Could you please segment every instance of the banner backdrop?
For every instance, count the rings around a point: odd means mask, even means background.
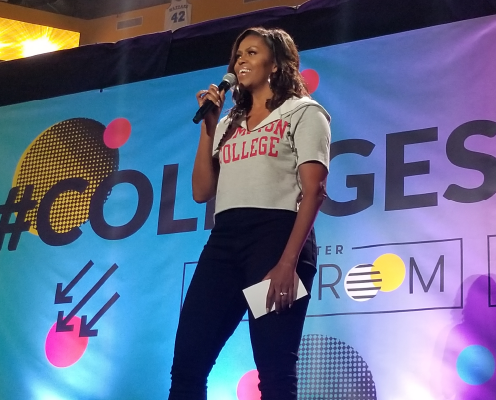
[[[387,400],[492,399],[496,390],[496,288],[494,278],[496,263],[496,18],[492,16],[301,52],[302,68],[312,94],[332,115],[332,152],[327,198],[315,224],[320,257],[298,361],[299,399],[376,399]],[[197,107],[194,92],[221,78],[227,68],[221,67],[0,108],[0,216],[0,398],[7,400],[156,399],[167,398],[174,339],[182,301],[212,222],[213,204],[196,204],[191,197],[190,179],[199,131],[191,121]],[[220,355],[209,379],[209,398],[219,400],[253,400],[259,398],[247,323],[243,321]]]

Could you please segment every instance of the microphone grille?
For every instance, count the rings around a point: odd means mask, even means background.
[[[236,84],[237,82],[236,76],[232,73],[228,73],[224,75],[223,80],[224,81],[226,81],[230,86],[230,87]]]

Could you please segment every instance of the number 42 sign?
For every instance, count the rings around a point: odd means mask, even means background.
[[[174,30],[187,25],[191,24],[191,13],[192,5],[186,0],[171,0],[170,5],[166,12],[165,25],[165,30]]]

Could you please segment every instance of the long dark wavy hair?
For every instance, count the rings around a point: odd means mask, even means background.
[[[300,61],[296,45],[290,35],[281,29],[266,29],[262,27],[254,27],[248,29],[241,33],[233,44],[230,61],[228,67],[228,72],[234,73],[234,66],[237,60],[237,52],[240,44],[243,39],[250,35],[255,35],[261,37],[271,52],[278,70],[270,75],[270,86],[274,96],[266,101],[266,106],[271,112],[278,107],[286,100],[292,97],[296,97],[300,98],[309,95],[302,76],[299,71]],[[233,100],[235,104],[233,108],[229,111],[229,117],[231,121],[238,116],[249,112],[252,106],[252,98],[251,93],[242,89],[239,85],[235,85],[233,89]]]

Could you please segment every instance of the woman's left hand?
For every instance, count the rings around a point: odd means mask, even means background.
[[[270,279],[271,281],[267,295],[266,302],[266,309],[268,314],[275,303],[275,311],[278,313],[289,307],[290,308],[295,299],[296,295],[295,287],[297,287],[298,281],[298,276],[295,271],[296,265],[279,261],[269,272],[264,278],[263,280]]]

